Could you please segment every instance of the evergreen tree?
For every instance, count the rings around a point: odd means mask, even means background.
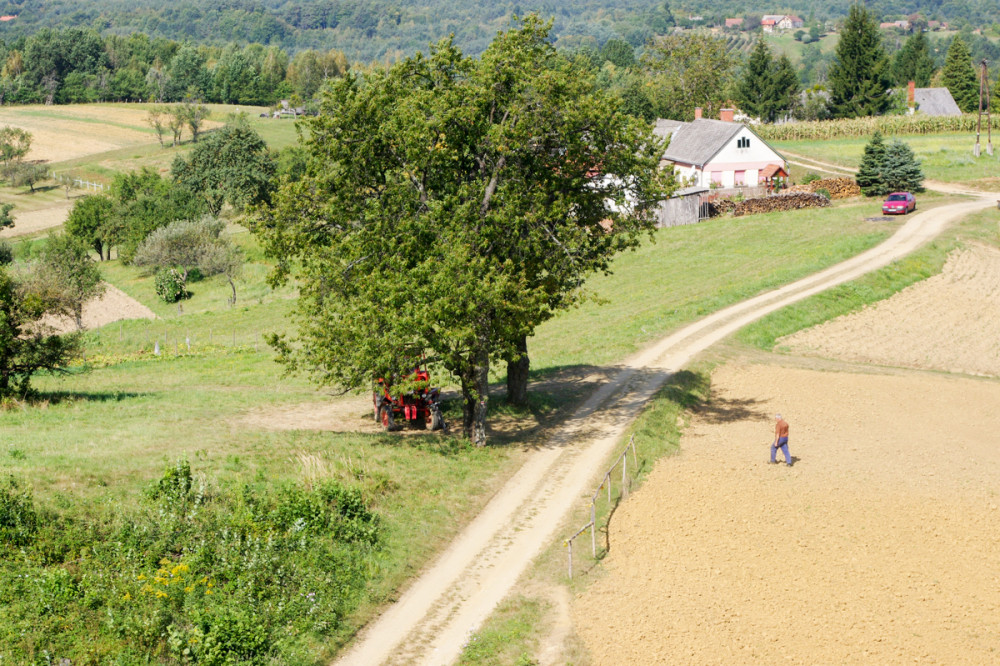
[[[834,116],[843,118],[878,115],[885,112],[890,103],[888,90],[890,86],[888,59],[881,45],[881,38],[875,18],[861,4],[853,4],[850,10],[836,48],[836,59],[829,75],[831,94],[831,106]]]
[[[910,147],[902,141],[894,140],[886,146],[882,168],[882,176],[886,192],[907,191],[921,191],[924,176],[919,163]]]
[[[935,68],[927,39],[923,32],[917,32],[908,39],[893,60],[892,72],[894,84],[898,86],[905,86],[910,81],[914,81],[917,87],[927,87],[930,83]]]
[[[800,89],[798,78],[795,69],[786,55],[782,54],[778,59],[773,72],[771,84],[769,91],[772,105],[768,122],[773,122],[784,116],[792,110],[797,100]]]
[[[770,93],[771,83],[771,70],[774,63],[770,49],[763,39],[758,39],[755,43],[748,58],[741,77],[737,84],[737,92],[741,110],[749,116],[765,119],[768,111],[767,98]]]
[[[876,131],[865,148],[862,160],[855,178],[864,195],[869,196],[877,196],[887,193],[882,173],[886,152],[886,148],[880,132]]]
[[[949,47],[942,73],[942,81],[949,90],[961,110],[967,113],[977,111],[979,103],[979,91],[978,78],[972,63],[971,53],[960,36],[956,36]]]

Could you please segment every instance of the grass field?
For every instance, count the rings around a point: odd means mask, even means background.
[[[993,156],[985,155],[986,137],[985,132],[981,137],[982,155],[978,158],[973,157],[972,151],[975,135],[950,134],[906,136],[899,138],[911,147],[921,163],[925,176],[929,179],[963,184],[976,189],[990,191],[1000,190],[1000,135],[994,139],[995,151]],[[867,138],[818,141],[776,141],[772,143],[778,151],[785,150],[804,156],[822,156],[823,161],[854,168],[860,164]]]

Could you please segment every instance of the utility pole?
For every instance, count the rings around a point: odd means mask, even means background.
[[[982,119],[984,108],[984,100],[987,120],[988,141],[987,142],[986,153],[991,156],[993,155],[991,139],[990,91],[989,90],[988,67],[988,61],[984,58],[981,63],[980,79],[979,108],[977,123],[977,127],[976,140],[973,151],[974,156],[978,158],[980,155],[980,139]]]

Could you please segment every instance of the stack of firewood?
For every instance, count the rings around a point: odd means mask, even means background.
[[[799,192],[767,197],[749,199],[736,203],[732,212],[733,216],[739,216],[779,211],[794,210],[815,207],[823,207],[831,205],[829,199],[819,194]]]
[[[807,184],[796,185],[789,187],[786,191],[792,193],[800,193],[805,192],[814,193],[820,190],[824,190],[829,193],[831,199],[839,199],[860,196],[861,194],[860,188],[852,178],[848,177],[838,177],[815,180]]]

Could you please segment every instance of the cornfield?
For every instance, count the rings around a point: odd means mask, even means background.
[[[776,125],[756,125],[753,129],[762,139],[775,141],[820,140],[871,136],[876,130],[887,136],[950,133],[975,133],[977,124],[977,114],[964,114],[960,116],[930,116],[910,115],[888,116],[801,122]],[[990,123],[994,132],[1000,131],[1000,116],[992,115]],[[986,118],[984,116],[982,128],[984,134],[987,129]]]

